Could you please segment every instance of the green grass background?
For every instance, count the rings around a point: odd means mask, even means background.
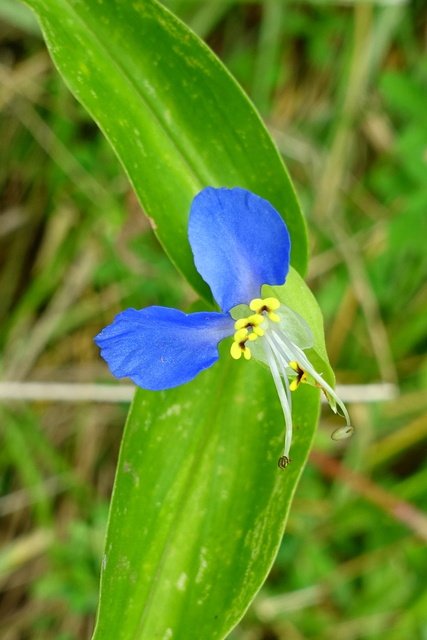
[[[427,341],[427,48],[427,9],[424,2],[365,3],[211,0],[168,0],[167,5],[204,38],[230,69],[258,107],[290,170],[307,218],[312,249],[308,281],[324,312],[329,353],[340,383],[367,385],[350,409],[358,434],[341,447],[329,439],[330,430],[342,424],[325,409],[312,456],[298,489],[283,543],[269,578],[230,640],[398,640],[427,639],[427,522],[426,509],[427,371],[425,353]],[[2,0],[0,7],[0,371],[4,381],[77,382],[112,382],[91,338],[123,308],[158,304],[186,308],[195,298],[161,250],[110,148],[53,68],[37,28],[24,6],[10,0]],[[0,410],[1,446],[0,549],[0,636],[6,640],[78,640],[90,637],[97,602],[98,576],[109,501],[127,404],[3,401]],[[386,402],[368,402],[374,382],[397,384],[401,395]]]

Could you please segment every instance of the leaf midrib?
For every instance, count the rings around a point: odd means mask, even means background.
[[[206,428],[206,424],[212,423],[213,418],[219,409],[220,403],[216,401],[221,395],[225,386],[231,364],[227,361],[222,374],[222,378],[217,388],[215,396],[212,400],[211,409],[204,419],[205,426],[203,430],[204,435],[201,440],[196,454],[187,474],[187,478],[181,490],[181,497],[177,503],[177,509],[178,517],[171,522],[163,551],[157,564],[157,567],[153,577],[150,589],[144,603],[144,607],[141,612],[138,626],[133,638],[139,640],[147,616],[157,589],[160,582],[158,578],[163,570],[172,541],[176,531],[184,515],[184,506],[190,494],[189,490],[203,458],[202,452],[207,445],[214,431]]]

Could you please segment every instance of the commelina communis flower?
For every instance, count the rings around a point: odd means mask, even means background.
[[[194,198],[190,212],[188,234],[197,270],[210,287],[221,312],[198,312],[187,314],[172,308],[153,306],[140,310],[128,309],[118,314],[111,325],[105,328],[94,338],[114,377],[130,377],[138,387],[150,390],[163,390],[187,383],[203,370],[212,366],[219,358],[218,343],[233,335],[229,356],[235,359],[255,357],[269,366],[283,411],[286,427],[284,451],[278,466],[284,469],[291,460],[289,456],[292,437],[292,393],[303,383],[310,383],[322,389],[335,412],[338,404],[348,424],[331,434],[334,439],[343,439],[353,433],[347,409],[334,390],[314,368],[304,352],[313,345],[314,339],[309,327],[302,317],[273,297],[262,298],[262,285],[284,285],[290,266],[290,237],[283,219],[268,201],[242,188],[220,188],[206,187]]]

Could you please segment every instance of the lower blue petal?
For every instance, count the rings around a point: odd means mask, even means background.
[[[191,380],[201,371],[213,365],[219,359],[218,346],[219,341],[234,333],[234,321],[229,314],[206,312],[187,314],[175,309],[153,306],[142,310],[128,309],[117,315],[112,324],[103,329],[94,339],[114,376],[118,378],[129,377],[140,387],[151,390],[162,390],[183,384]]]

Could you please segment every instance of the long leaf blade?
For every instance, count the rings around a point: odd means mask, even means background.
[[[132,2],[85,0],[26,0],[37,14],[53,59],[69,87],[102,129],[119,157],[145,210],[152,220],[157,234],[170,257],[196,290],[209,301],[211,293],[195,269],[187,237],[187,218],[192,197],[205,186],[242,186],[268,199],[284,216],[293,240],[292,262],[301,273],[306,267],[306,239],[305,226],[293,188],[276,148],[253,107],[237,84],[210,50],[184,25],[154,0]]]
[[[151,640],[156,637],[192,640],[224,638],[241,617],[267,575],[281,539],[292,496],[308,453],[317,418],[318,391],[302,386],[295,395],[294,419],[298,429],[292,451],[293,462],[284,472],[276,466],[283,442],[283,418],[269,373],[255,362],[235,362],[225,352],[219,362],[187,385],[161,393],[138,391],[129,416],[119,461],[108,531],[102,576],[100,608],[94,640]]]

